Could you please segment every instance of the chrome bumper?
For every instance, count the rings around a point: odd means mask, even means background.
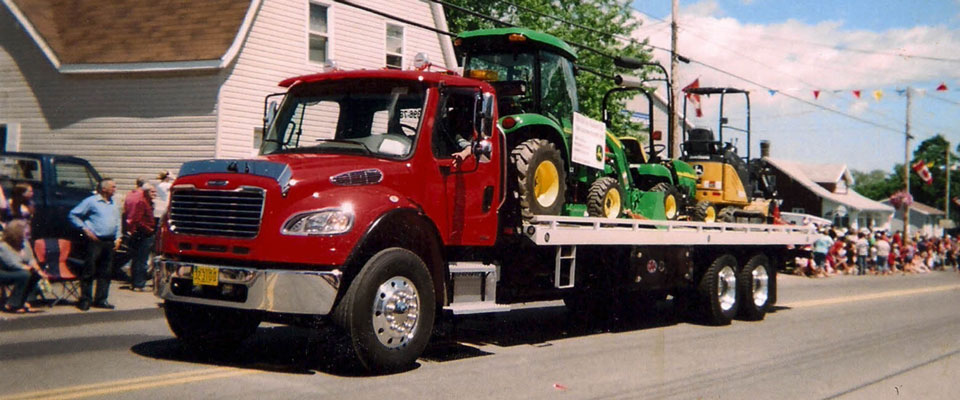
[[[341,282],[342,273],[338,270],[328,271],[304,271],[248,268],[167,260],[157,256],[154,260],[155,295],[166,300],[250,310],[259,310],[271,312],[300,314],[325,315],[330,313],[336,299]],[[193,286],[192,281],[193,269],[198,266],[218,268],[218,286]]]

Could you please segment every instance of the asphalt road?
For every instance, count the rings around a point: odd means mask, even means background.
[[[802,278],[781,277],[778,310],[761,322],[736,321],[729,327],[710,327],[675,319],[667,302],[652,314],[596,322],[585,326],[573,321],[563,307],[532,309],[460,320],[454,330],[458,342],[432,345],[413,370],[386,376],[369,376],[343,365],[339,350],[326,342],[331,331],[265,325],[233,355],[212,359],[188,354],[173,340],[159,309],[100,315],[96,318],[64,318],[0,323],[0,399],[60,398],[156,398],[521,399],[535,398],[616,399],[956,399],[960,393],[960,273],[940,272],[922,276]]]

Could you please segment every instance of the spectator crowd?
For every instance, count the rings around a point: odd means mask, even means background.
[[[919,234],[906,238],[901,230],[891,234],[881,230],[872,232],[864,228],[858,231],[822,227],[818,230],[819,236],[808,251],[797,256],[794,261],[794,274],[811,277],[827,277],[833,275],[881,275],[925,273],[935,270],[958,269],[958,260],[960,260],[960,242],[949,235],[935,237]]]
[[[75,306],[84,312],[91,307],[110,309],[115,308],[108,301],[110,283],[117,275],[117,268],[130,260],[129,290],[144,292],[149,277],[147,265],[153,246],[155,232],[159,219],[166,211],[169,199],[169,190],[174,177],[167,171],[162,171],[158,177],[158,183],[154,185],[141,178],[136,180],[136,188],[125,196],[122,207],[114,199],[116,184],[113,179],[105,178],[98,183],[96,192],[74,207],[68,215],[69,223],[82,232],[81,253],[86,257],[74,273],[79,277],[80,294]],[[11,313],[27,313],[37,311],[32,303],[49,291],[48,274],[37,261],[39,254],[34,253],[30,232],[30,227],[34,213],[33,190],[29,183],[19,183],[10,190],[10,200],[0,189],[0,287],[5,301],[0,303],[0,311]]]

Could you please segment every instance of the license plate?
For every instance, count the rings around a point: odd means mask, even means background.
[[[201,266],[194,266],[192,273],[193,285],[217,286],[218,284],[219,271],[217,267]]]

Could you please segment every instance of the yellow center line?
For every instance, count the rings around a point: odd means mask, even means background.
[[[73,399],[152,388],[155,387],[176,385],[205,380],[223,378],[262,372],[257,370],[244,370],[222,367],[200,370],[196,370],[111,381],[52,389],[21,393],[8,396],[0,396],[0,400],[19,400],[52,398],[61,399]]]
[[[777,304],[779,305],[791,308],[799,308],[812,307],[841,304],[862,301],[873,300],[912,295],[932,293],[960,289],[960,284],[953,284],[933,287],[914,289],[907,289],[859,295],[813,300],[802,301],[783,304]]]

